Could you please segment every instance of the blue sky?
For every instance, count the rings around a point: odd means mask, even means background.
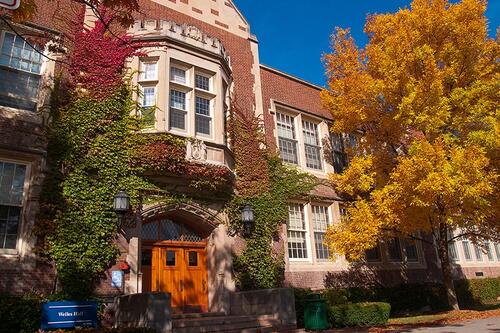
[[[256,35],[259,41],[260,62],[319,85],[324,85],[325,79],[323,66],[320,59],[322,54],[329,51],[329,37],[333,31],[335,26],[350,27],[357,44],[362,46],[368,41],[363,31],[366,15],[370,13],[396,12],[399,8],[409,6],[411,0],[287,0],[234,0],[237,6],[250,23],[252,33]],[[494,37],[496,29],[500,23],[500,0],[489,0],[487,15],[489,22],[490,35]]]

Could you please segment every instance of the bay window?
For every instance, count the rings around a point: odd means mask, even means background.
[[[171,89],[170,94],[170,127],[181,130],[186,130],[186,117],[187,113],[186,102],[186,93],[178,90]]]

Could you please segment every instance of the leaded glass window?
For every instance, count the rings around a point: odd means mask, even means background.
[[[210,135],[211,131],[211,127],[210,104],[210,100],[205,98],[199,97],[197,95],[196,100],[195,112],[196,114],[196,133],[207,135]]]
[[[187,83],[186,76],[186,70],[184,70],[180,68],[172,66],[170,69],[170,80],[174,82],[185,84]]]
[[[201,89],[202,90],[209,91],[210,89],[210,78],[207,77],[203,75],[197,74],[195,76],[195,88]]]
[[[186,108],[186,93],[172,89],[170,92],[170,127],[172,128],[184,130],[186,129],[186,117],[187,113]]]
[[[200,242],[203,241],[203,238],[187,226],[183,224],[179,224],[169,219],[162,219],[162,220],[145,223],[142,227],[142,240],[158,241],[162,241],[166,240],[177,241]]]

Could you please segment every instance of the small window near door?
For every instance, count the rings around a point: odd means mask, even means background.
[[[152,251],[150,250],[144,250],[142,253],[142,257],[141,262],[142,266],[151,266],[152,262]]]
[[[198,252],[194,251],[189,251],[188,254],[188,265],[192,267],[194,267],[198,266]]]
[[[175,266],[176,264],[176,253],[177,252],[168,250],[166,254],[166,266]]]

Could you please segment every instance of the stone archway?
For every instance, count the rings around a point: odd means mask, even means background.
[[[140,215],[140,222],[136,224],[134,232],[137,237],[136,267],[138,292],[145,291],[158,291],[158,284],[153,285],[153,270],[149,271],[142,269],[148,265],[152,268],[152,262],[166,261],[168,255],[174,256],[184,255],[185,267],[193,272],[195,268],[189,266],[189,255],[195,261],[195,251],[206,262],[205,279],[201,279],[202,287],[208,302],[200,308],[204,311],[217,311],[224,310],[226,306],[224,299],[228,290],[234,290],[231,271],[232,261],[231,249],[232,239],[227,235],[224,221],[225,215],[196,203],[182,203],[172,204],[160,203],[153,206],[145,207]]]

